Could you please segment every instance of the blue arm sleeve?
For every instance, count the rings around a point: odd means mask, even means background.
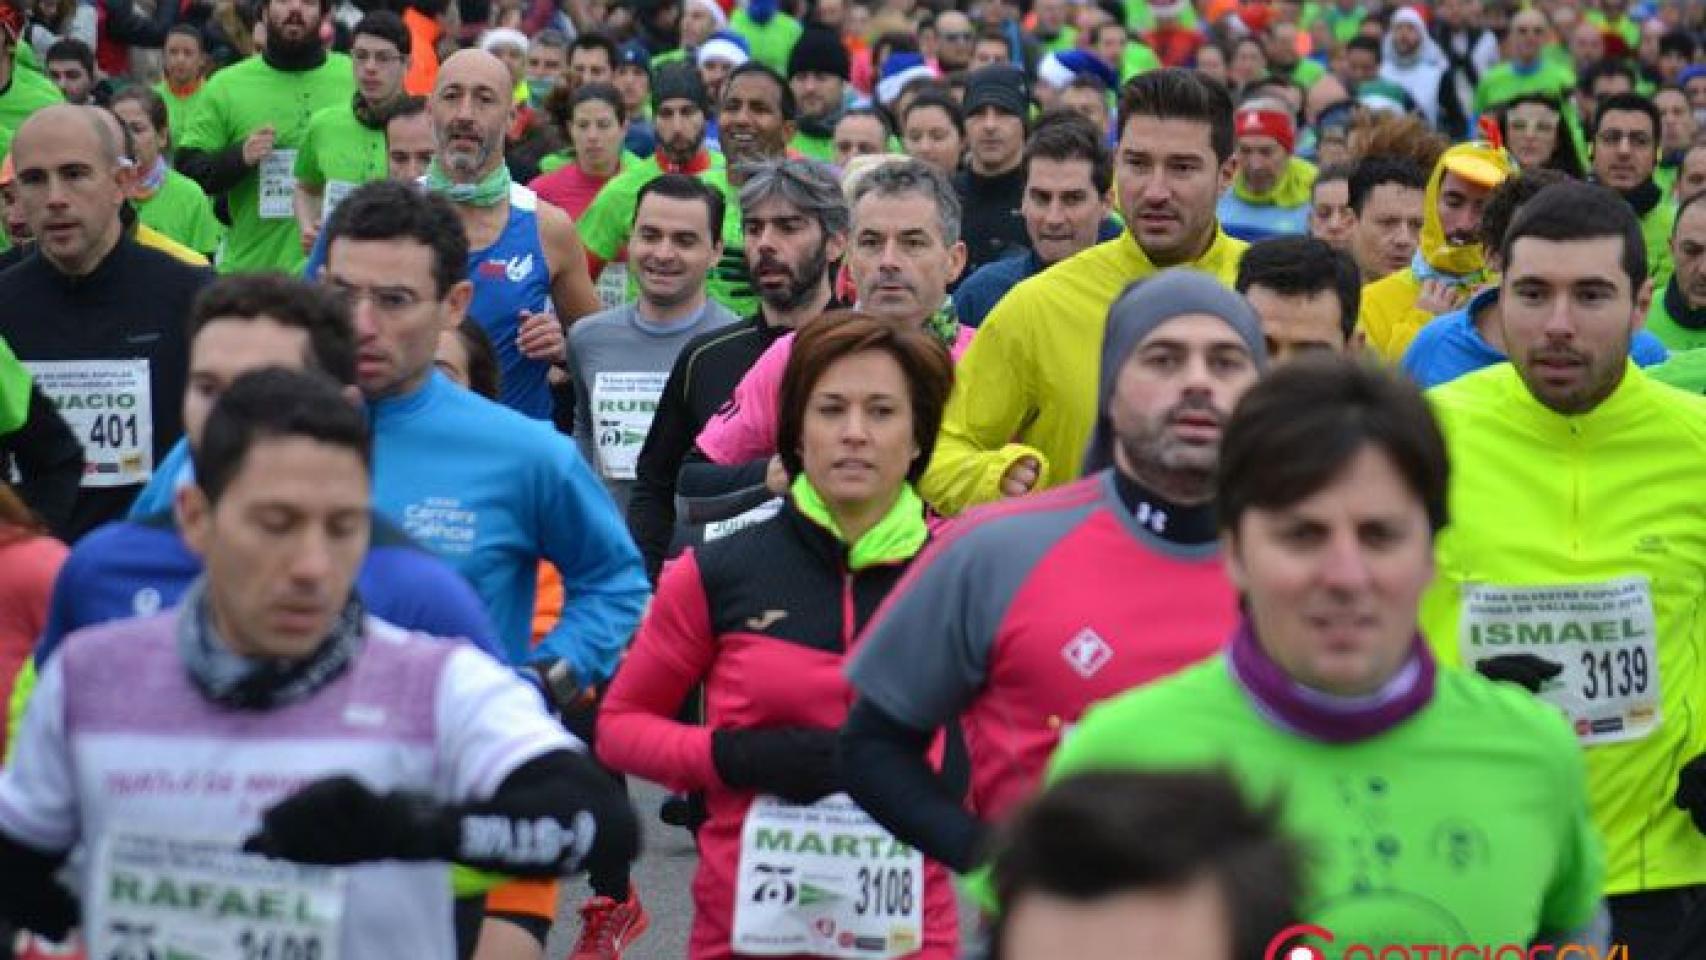
[[[187,438],[180,438],[154,472],[147,484],[134,501],[124,519],[135,521],[163,512],[172,510],[176,489],[191,468]]]
[[[540,512],[535,521],[542,534],[542,553],[559,570],[564,586],[564,603],[559,622],[534,650],[532,660],[565,659],[584,683],[597,683],[609,678],[637,626],[650,594],[642,559],[607,491],[566,437],[561,439],[550,456],[537,499]]]
[[[440,637],[466,639],[501,663],[507,660],[498,642],[496,629],[483,603],[468,581],[445,563],[419,547],[376,547],[369,556],[369,566],[382,563],[383,576],[373,578],[383,583],[370,583],[365,575],[362,579],[362,591],[374,615],[401,627]]]
[[[1662,363],[1669,358],[1668,350],[1658,338],[1645,330],[1636,331],[1631,341],[1630,356],[1638,366],[1647,367]]]
[[[73,548],[57,574],[42,633],[37,642],[33,656],[39,670],[68,634],[85,625],[79,621],[76,607],[77,585],[80,581],[83,564],[79,552]]]

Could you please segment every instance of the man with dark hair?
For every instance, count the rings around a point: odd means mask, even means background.
[[[466,312],[486,330],[500,359],[503,403],[531,418],[549,421],[554,413],[547,371],[563,363],[567,326],[600,308],[577,229],[568,215],[510,178],[503,154],[504,139],[515,110],[510,72],[494,55],[478,50],[462,50],[446,59],[439,69],[437,86],[429,102],[438,152],[423,181],[427,191],[449,199],[467,239],[467,261],[459,273],[472,281],[472,300]]]
[[[1175,269],[1127,286],[1107,316],[1096,378],[1094,428],[1082,465],[1086,477],[1055,494],[971,514],[939,548],[918,562],[867,628],[848,674],[858,694],[842,733],[843,780],[848,793],[895,837],[961,873],[986,857],[990,830],[1039,786],[1050,754],[1092,703],[1162,676],[1211,654],[1233,627],[1238,605],[1220,562],[1211,502],[1222,427],[1267,363],[1260,322],[1245,300],[1201,271]],[[965,804],[928,760],[935,734],[958,719],[965,732],[972,788]]]
[[[568,439],[550,425],[484,399],[446,379],[433,365],[439,336],[459,325],[475,295],[468,268],[469,244],[460,212],[443,198],[403,184],[379,181],[356,190],[326,225],[327,251],[323,281],[350,304],[360,352],[358,378],[376,433],[375,505],[425,545],[437,551],[472,583],[494,618],[507,663],[539,673],[565,721],[590,735],[590,708],[631,636],[648,593],[642,562],[605,490]],[[587,943],[598,943],[613,922],[620,940],[644,930],[645,916],[624,867],[592,873],[595,898],[583,907]],[[561,576],[565,594],[557,624],[535,645],[531,631],[539,565],[548,561]],[[502,917],[543,943],[557,902],[546,889],[539,908]],[[467,50],[446,60],[438,75],[442,92],[473,78],[457,64]]]
[[[1189,70],[1168,68],[1140,75],[1124,86],[1119,114],[1123,127],[1116,155],[1116,193],[1128,233],[1072,256],[1013,288],[989,314],[979,336],[959,366],[940,441],[919,491],[941,513],[952,516],[972,505],[1072,481],[1095,418],[1093,398],[1080,387],[1092,379],[1108,305],[1128,283],[1169,267],[1191,267],[1230,283],[1245,245],[1218,229],[1215,204],[1235,173],[1233,107],[1225,88]]]
[[[791,143],[794,150],[805,156],[829,163],[835,158],[834,131],[843,113],[845,90],[851,76],[850,58],[839,35],[832,31],[817,27],[807,27],[790,54],[788,64],[789,82],[799,107],[798,130]]]
[[[1014,39],[1000,27],[986,24],[979,28],[968,69],[975,69],[991,65],[1016,63]]]
[[[1437,577],[1422,603],[1422,627],[1441,659],[1522,684],[1565,712],[1586,751],[1590,812],[1607,848],[1606,892],[1614,940],[1636,957],[1692,947],[1687,931],[1706,883],[1706,804],[1700,800],[1704,763],[1688,717],[1703,678],[1696,584],[1706,577],[1706,523],[1690,480],[1706,450],[1706,401],[1654,383],[1628,360],[1631,339],[1647,310],[1651,287],[1640,225],[1628,204],[1603,187],[1571,183],[1550,185],[1518,210],[1501,243],[1501,336],[1511,363],[1496,365],[1430,391],[1446,435],[1452,468],[1451,525],[1437,541]],[[1517,635],[1553,637],[1545,647],[1512,646],[1499,639]],[[1609,633],[1590,626],[1604,621],[1619,625]],[[1616,667],[1621,661],[1632,665],[1626,681]]]
[[[579,35],[569,44],[566,80],[571,93],[583,85],[594,83],[608,83],[612,81],[618,56],[618,49],[614,40],[601,33],[594,32]]]
[[[169,128],[175,131],[183,130],[200,99],[209,66],[206,53],[206,42],[199,27],[192,24],[176,24],[167,34],[163,48],[161,80],[152,87],[168,106]]]
[[[954,177],[955,190],[959,193],[968,252],[967,270],[972,271],[1029,245],[1021,208],[1025,181],[1023,165],[1029,110],[1028,86],[1023,72],[1007,64],[975,69],[967,78],[963,105],[966,121],[966,164]]]
[[[325,50],[320,29],[330,0],[265,0],[262,11],[265,28],[264,52],[220,71],[207,82],[200,104],[178,135],[176,165],[212,198],[224,197],[231,221],[218,269],[225,273],[271,269],[298,272],[306,258],[294,207],[296,160],[314,114],[325,107],[348,107],[355,93],[354,72],[347,56]]]
[[[852,158],[860,156],[888,153],[888,144],[892,134],[888,117],[877,107],[856,107],[844,111],[834,130],[832,162],[836,168],[845,169]]]
[[[76,105],[89,105],[95,101],[97,89],[94,53],[86,43],[72,36],[57,41],[48,48],[43,57],[45,72],[69,103]],[[100,99],[101,104],[112,92],[103,87]]]
[[[183,431],[176,407],[185,385],[185,345],[181,322],[197,292],[213,279],[212,273],[142,246],[124,229],[121,214],[135,172],[122,162],[117,121],[98,108],[63,105],[43,109],[25,122],[11,148],[20,202],[36,241],[34,254],[0,276],[0,301],[18,306],[0,313],[0,334],[31,371],[38,385],[53,399],[82,444],[87,468],[69,532],[72,538],[122,514]]]
[[[1381,42],[1373,38],[1360,36],[1354,38],[1345,45],[1344,58],[1344,80],[1347,87],[1352,91],[1365,84],[1374,83],[1379,77],[1381,66]]]
[[[553,91],[569,83],[567,70],[569,39],[558,30],[547,28],[530,37],[526,57],[526,83],[530,99],[530,106],[536,109],[544,109],[547,99]]]
[[[1630,68],[1621,61],[1599,61],[1578,74],[1574,95],[1579,119],[1584,129],[1593,129],[1598,112],[1605,101],[1612,97],[1636,92],[1635,77]]]
[[[1349,256],[1312,237],[1275,237],[1253,244],[1242,258],[1234,288],[1245,296],[1260,319],[1269,359],[1277,364],[1314,351],[1344,352],[1350,345],[1357,318],[1360,284],[1355,264]]]
[[[1662,288],[1655,290],[1643,331],[1655,335],[1672,351],[1690,351],[1706,345],[1706,206],[1698,202],[1704,194],[1697,193],[1682,202],[1675,217],[1670,239],[1670,249],[1674,270]]]
[[[574,433],[584,459],[597,470],[620,510],[627,511],[637,463],[670,372],[681,349],[693,338],[735,322],[737,318],[705,295],[705,277],[721,255],[721,226],[725,217],[723,196],[696,178],[683,174],[666,174],[641,188],[628,253],[640,293],[635,301],[587,317],[570,329],[569,368],[576,393]]]
[[[424,177],[436,153],[432,124],[425,97],[405,96],[388,109],[385,125],[385,139],[387,178],[401,182],[414,183]]]
[[[1112,161],[1100,133],[1079,115],[1062,110],[1045,113],[1037,122],[1027,145],[1024,162],[1025,192],[1020,208],[1029,241],[1027,249],[983,266],[968,276],[953,293],[960,321],[976,328],[1012,286],[1091,246],[1118,237],[1119,229],[1108,217],[1107,195],[1112,181]]]
[[[1496,286],[1477,292],[1462,309],[1444,314],[1423,328],[1404,355],[1401,366],[1418,384],[1427,389],[1507,359],[1502,337],[1503,326],[1500,308],[1500,289]],[[1505,181],[1490,197],[1481,221],[1481,242],[1487,254],[1490,269],[1498,270],[1501,263],[1499,251],[1506,231],[1519,209],[1546,188],[1570,180],[1565,174],[1543,169],[1529,171]],[[1647,330],[1636,331],[1630,346],[1630,358],[1643,367],[1665,361],[1667,344]],[[1659,297],[1654,297],[1655,310],[1660,309]]]
[[[1660,115],[1660,157],[1653,177],[1666,194],[1674,196],[1676,179],[1682,161],[1688,149],[1694,142],[1699,126],[1685,92],[1679,87],[1667,84],[1654,91],[1651,98]]]
[[[387,170],[384,128],[390,111],[405,94],[402,85],[410,61],[410,35],[400,18],[387,10],[367,14],[354,28],[350,54],[357,92],[353,101],[324,108],[312,116],[295,162],[294,210],[305,249],[312,249],[325,218],[346,195],[360,184],[386,178]]]
[[[1667,32],[1659,40],[1657,66],[1661,83],[1681,85],[1683,72],[1693,65],[1699,49],[1698,43],[1691,31],[1679,28]]]
[[[78,900],[55,879],[73,848],[83,844],[91,862],[76,886],[99,924],[89,924],[90,951],[102,957],[124,955],[124,907],[110,885],[136,863],[223,862],[239,850],[278,861],[271,876],[319,906],[275,912],[285,936],[354,957],[394,952],[446,960],[455,954],[446,864],[541,877],[624,866],[639,852],[635,815],[617,789],[544,711],[533,688],[478,649],[403,630],[369,614],[354,585],[369,544],[373,457],[367,417],[322,376],[284,370],[260,370],[235,381],[211,413],[202,437],[198,478],[176,496],[186,539],[206,572],[170,611],[79,631],[45,665],[13,759],[0,775],[0,912],[27,929],[62,938],[78,920]],[[146,913],[166,939],[207,935],[205,924]],[[230,784],[230,789],[179,790],[164,804],[156,792],[126,787],[150,778],[178,784]],[[302,871],[293,863],[344,867],[339,872]],[[71,709],[93,697],[101,707]]]
[[[0,0],[0,152],[9,151],[12,138],[24,120],[37,110],[48,105],[64,102],[64,98],[57,87],[40,71],[27,66],[21,70],[17,69],[17,52],[19,45],[29,43],[23,36],[29,21],[29,15],[22,0]]]
[[[998,909],[990,936],[989,956],[995,960],[1056,960],[1067,943],[1075,960],[1111,960],[1133,956],[1133,951],[1180,960],[1256,960],[1283,930],[1296,921],[1303,894],[1304,854],[1282,831],[1276,811],[1252,809],[1228,774],[1215,772],[1091,772],[1065,778],[1040,794],[1016,815],[997,846],[990,877]]]
[[[1615,191],[1629,204],[1640,220],[1650,276],[1656,279],[1669,275],[1671,266],[1669,244],[1671,228],[1676,216],[1676,205],[1653,179],[1659,152],[1661,124],[1658,108],[1648,98],[1628,91],[1600,101],[1597,121],[1592,127],[1592,161],[1594,181]]]
[[[1348,246],[1365,284],[1372,283],[1410,266],[1419,243],[1424,222],[1426,175],[1411,162],[1405,159],[1375,156],[1359,160],[1350,175],[1347,194],[1353,222]]]
[[[1702,192],[1706,192],[1706,141],[1698,139],[1683,152],[1678,164],[1673,191],[1673,200],[1679,205]]]
[[[1101,134],[1104,144],[1110,144],[1111,120],[1111,105],[1108,87],[1096,76],[1087,73],[1076,75],[1060,92],[1059,107],[1079,114],[1089,121]]]

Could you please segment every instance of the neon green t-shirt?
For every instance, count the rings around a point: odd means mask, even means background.
[[[368,127],[359,120],[350,103],[322,109],[313,115],[296,159],[294,172],[299,184],[321,191],[323,199],[322,215],[327,214],[350,191],[363,184],[384,179],[389,171],[384,130]]]
[[[1413,716],[1382,734],[1349,743],[1327,744],[1292,733],[1261,715],[1218,657],[1092,707],[1049,764],[1048,782],[1090,770],[1226,768],[1255,803],[1278,802],[1283,826],[1309,853],[1303,919],[1331,931],[1340,951],[1354,942],[1378,949],[1389,944],[1528,944],[1543,933],[1558,934],[1584,928],[1598,911],[1604,864],[1599,842],[1589,821],[1580,750],[1558,715],[1519,689],[1448,668],[1439,670],[1433,699]]]
[[[1706,346],[1706,329],[1697,329],[1684,326],[1673,317],[1666,301],[1670,293],[1670,280],[1662,285],[1656,284],[1651,304],[1643,328],[1659,339],[1667,349],[1674,352],[1695,350]]]
[[[1697,348],[1673,352],[1665,362],[1645,369],[1645,373],[1654,380],[1694,394],[1706,394],[1706,350]]]
[[[23,69],[14,69],[11,85],[0,96],[0,156],[9,153],[11,140],[19,127],[30,115],[43,107],[64,102],[64,97],[51,81],[35,70]]]
[[[835,153],[833,137],[817,137],[801,132],[796,134],[790,144],[793,149],[806,157],[828,163],[833,161]]]
[[[1122,83],[1135,76],[1161,68],[1161,63],[1157,55],[1147,44],[1132,40],[1125,46],[1120,67],[1120,75]]]
[[[205,81],[189,94],[181,97],[174,93],[167,82],[163,80],[153,85],[153,89],[166,105],[168,114],[168,127],[175,132],[182,131],[199,104],[206,85]]]
[[[1477,114],[1484,113],[1490,108],[1526,94],[1539,93],[1551,95],[1567,102],[1575,83],[1574,73],[1567,66],[1548,60],[1543,57],[1535,69],[1527,73],[1519,72],[1515,65],[1509,61],[1496,64],[1482,77],[1475,90],[1474,109]]]
[[[16,430],[26,422],[32,381],[30,373],[17,358],[5,340],[0,337],[0,437]]]
[[[220,71],[206,83],[200,104],[178,139],[179,149],[221,152],[238,145],[252,132],[270,124],[276,131],[275,149],[228,193],[231,226],[219,267],[222,272],[277,270],[297,274],[306,261],[292,205],[296,153],[305,140],[312,116],[323,108],[349,104],[355,93],[350,58],[334,52],[318,67],[303,71],[280,72],[257,55]]]
[[[1596,825],[1607,841],[1609,895],[1706,883],[1706,838],[1672,801],[1680,767],[1706,748],[1706,732],[1696,720],[1706,703],[1706,665],[1699,654],[1706,641],[1706,514],[1699,509],[1698,478],[1706,453],[1706,400],[1653,381],[1631,363],[1611,396],[1586,414],[1557,414],[1532,398],[1513,365],[1499,364],[1433,389],[1427,394],[1445,432],[1451,461],[1450,524],[1436,543],[1436,578],[1422,602],[1421,625],[1443,664],[1465,664],[1494,655],[1524,653],[1545,657],[1564,669],[1539,695],[1571,717],[1586,756],[1590,805]]]
[[[175,170],[169,170],[161,187],[151,198],[136,202],[140,222],[193,250],[211,257],[218,249],[225,230],[215,215],[210,200],[198,184]]]
[[[787,14],[778,12],[767,22],[761,25],[751,19],[743,6],[734,12],[729,20],[729,29],[747,40],[752,58],[772,68],[785,77],[788,75],[788,60],[795,45],[803,33],[803,28],[799,21]]]

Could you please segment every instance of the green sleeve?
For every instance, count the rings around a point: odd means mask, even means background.
[[[178,148],[216,152],[231,146],[225,121],[227,111],[225,103],[224,84],[205,90],[197,109],[193,111],[182,132],[175,131]]]
[[[581,239],[588,252],[607,262],[615,261],[625,245],[631,228],[634,204],[638,189],[638,180],[624,175],[613,180],[602,189],[584,212],[578,224]]]
[[[1646,369],[1645,373],[1652,379],[1682,390],[1697,394],[1706,394],[1706,348],[1675,352],[1663,363]]]
[[[4,339],[0,339],[0,435],[7,435],[20,428],[27,419],[32,380],[28,370],[18,360]]]
[[[322,189],[327,179],[319,157],[319,145],[324,136],[328,125],[322,118],[322,114],[316,114],[310,121],[296,156],[293,173],[300,185],[310,190]]]
[[[1546,892],[1539,920],[1539,931],[1542,936],[1574,933],[1587,928],[1599,910],[1606,870],[1605,851],[1589,810],[1584,756],[1562,723],[1557,723],[1557,748],[1554,752],[1563,766],[1556,796],[1562,816],[1559,859],[1556,872]]]

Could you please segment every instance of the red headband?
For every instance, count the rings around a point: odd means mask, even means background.
[[[1296,131],[1294,121],[1288,113],[1276,110],[1256,108],[1240,111],[1236,116],[1236,133],[1239,137],[1250,136],[1263,136],[1270,137],[1278,141],[1288,154],[1293,152],[1295,147]]]

